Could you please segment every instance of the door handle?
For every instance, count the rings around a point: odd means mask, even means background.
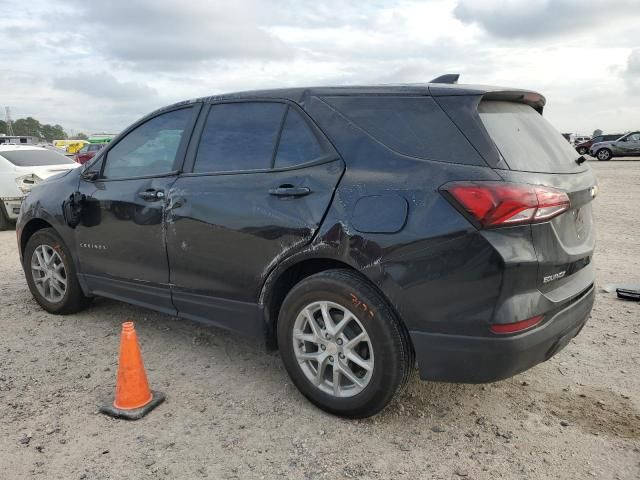
[[[282,185],[280,186],[269,190],[269,194],[274,196],[285,197],[296,197],[308,195],[312,191],[307,187],[296,187],[292,185]]]
[[[162,190],[148,189],[140,192],[139,191],[138,196],[146,201],[156,201],[160,200],[164,198],[164,193]]]

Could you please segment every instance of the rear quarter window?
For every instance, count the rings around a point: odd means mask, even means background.
[[[463,164],[486,165],[466,138],[431,97],[421,96],[400,96],[370,95],[368,96],[333,96],[323,97],[324,101],[346,117],[370,136],[390,149],[401,154],[422,159]]]

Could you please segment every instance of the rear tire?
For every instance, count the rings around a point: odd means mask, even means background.
[[[602,148],[596,152],[596,158],[600,161],[609,161],[612,157],[612,151],[606,148]]]
[[[380,412],[407,383],[414,368],[414,356],[407,333],[386,301],[367,281],[354,272],[337,268],[313,275],[294,286],[285,299],[280,311],[277,329],[279,347],[284,364],[293,382],[305,397],[320,408],[336,415],[352,418],[365,418]]]
[[[577,151],[580,155],[584,155],[588,153],[588,149],[585,147],[579,147],[577,150]]]
[[[28,241],[24,250],[23,267],[30,291],[40,306],[49,313],[58,314],[72,314],[84,309],[90,301],[83,293],[77,278],[75,267],[70,252],[58,234],[54,229],[48,228],[35,232]]]

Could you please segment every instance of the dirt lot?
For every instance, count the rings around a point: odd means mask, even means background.
[[[555,358],[515,378],[486,386],[424,383],[414,379],[406,393],[380,416],[362,421],[346,421],[323,413],[306,401],[291,384],[277,354],[266,354],[260,347],[223,332],[109,300],[97,300],[88,311],[62,318],[44,313],[30,296],[18,262],[14,232],[1,232],[0,241],[0,477],[8,479],[225,478],[475,478],[591,478],[640,479],[640,303],[620,301],[599,289],[591,321],[579,336]],[[615,282],[640,281],[640,162],[613,161],[606,163],[593,162],[602,191],[595,207],[598,228],[597,267],[599,287]],[[112,393],[115,376],[120,323],[129,318],[136,322],[152,387],[167,393],[169,400],[143,420],[133,423],[114,420],[97,413],[97,404]]]

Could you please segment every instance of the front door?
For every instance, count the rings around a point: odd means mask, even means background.
[[[81,220],[75,231],[81,272],[91,292],[175,314],[170,295],[165,232],[163,223],[167,193],[176,179],[176,171],[184,156],[186,145],[196,108],[192,106],[159,114],[135,127],[110,147],[97,163],[89,168],[98,171],[97,179],[82,178],[78,190],[86,197],[82,203]]]
[[[297,107],[275,102],[242,102],[211,105],[193,161],[192,173],[180,175],[170,193],[167,221],[167,241],[174,303],[181,315],[198,320],[202,320],[247,334],[260,334],[264,325],[259,316],[258,299],[265,278],[279,262],[310,242],[318,228],[327,209],[344,168],[342,161],[321,134]]]

